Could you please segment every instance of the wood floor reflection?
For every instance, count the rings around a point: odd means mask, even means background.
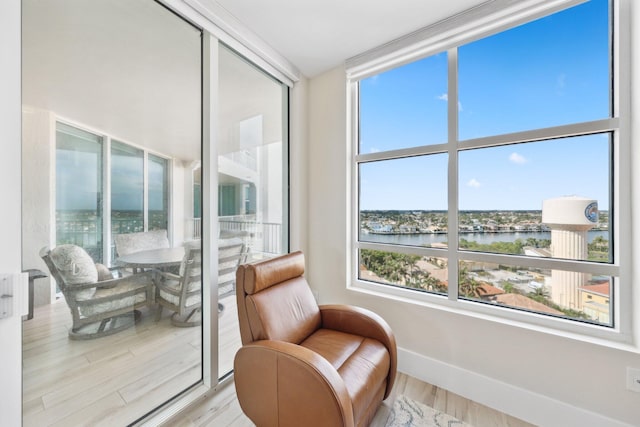
[[[53,304],[36,308],[33,319],[23,322],[23,427],[60,426],[124,426],[142,416],[180,391],[199,381],[201,377],[201,328],[177,328],[170,323],[170,312],[165,310],[162,319],[156,324],[154,311],[143,310],[142,319],[136,326],[110,336],[86,341],[69,340],[68,332],[71,322],[70,312],[63,300]],[[240,345],[235,297],[231,296],[221,300],[225,308],[220,317],[220,373],[231,370],[235,351]]]

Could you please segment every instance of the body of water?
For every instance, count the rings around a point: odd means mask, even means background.
[[[448,241],[448,234],[369,234],[361,233],[360,240],[364,242],[385,243],[415,246],[428,246],[434,243],[442,243]],[[474,241],[483,244],[490,244],[494,242],[513,242],[517,239],[525,240],[531,238],[540,240],[544,239],[551,240],[551,231],[548,232],[514,232],[492,233],[466,233],[460,234],[460,238],[470,241]],[[606,240],[609,240],[609,231],[593,230],[587,232],[588,243],[591,243],[596,237],[601,236]]]

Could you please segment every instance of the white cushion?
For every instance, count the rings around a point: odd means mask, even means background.
[[[50,255],[51,260],[59,272],[64,282],[63,284],[59,284],[59,286],[89,283],[96,283],[98,280],[98,272],[95,264],[93,260],[83,248],[75,245],[60,245],[51,250]],[[76,300],[86,300],[92,298],[96,290],[95,288],[89,288],[77,292],[75,295]]]
[[[179,305],[179,297],[161,289],[160,292],[160,297],[165,300],[175,305]],[[186,307],[196,304],[200,303],[201,299],[200,294],[198,293],[187,298]],[[180,282],[175,280],[168,280],[163,284],[167,287],[177,291],[180,287]],[[188,284],[188,292],[199,290],[201,287],[201,281],[195,281]]]
[[[146,293],[141,292],[130,296],[129,296],[102,303],[79,307],[81,316],[86,317],[92,316],[97,314],[130,307],[133,312],[133,306],[146,300]],[[109,288],[101,288],[96,291],[93,299],[98,298],[106,297],[126,292],[127,291],[141,288],[140,283],[131,283],[121,282],[117,287]]]

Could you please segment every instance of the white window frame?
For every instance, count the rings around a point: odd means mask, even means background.
[[[168,221],[169,240],[172,240],[171,232],[172,228],[173,190],[172,175],[173,159],[166,155],[105,132],[57,115],[54,118],[54,128],[58,122],[92,134],[102,138],[102,203],[102,216],[103,226],[102,230],[103,240],[102,244],[103,254],[102,262],[106,265],[112,265],[111,250],[112,233],[111,224],[111,159],[112,153],[111,149],[113,141],[143,151],[143,217],[144,231],[148,231],[148,187],[149,183],[148,172],[149,154],[167,161],[167,185]],[[56,224],[56,204],[52,203],[52,224]],[[58,240],[53,226],[54,233],[52,245]],[[53,153],[57,149],[55,137],[53,143]],[[53,183],[58,177],[52,176]]]
[[[629,0],[612,0],[612,61],[613,99],[612,118],[467,140],[458,141],[457,74],[457,47],[581,3],[577,0],[511,2],[498,0],[478,7],[351,59],[347,61],[348,131],[351,142],[349,146],[351,191],[349,244],[350,248],[349,289],[448,311],[615,347],[629,349],[632,342],[632,322],[631,237],[629,231],[631,219],[630,162],[630,83]],[[448,224],[458,224],[458,153],[464,150],[497,146],[508,143],[537,141],[610,131],[613,136],[612,194],[613,200],[611,217],[614,259],[612,264],[464,251],[453,245],[442,249],[389,245],[359,241],[359,165],[366,162],[411,156],[448,153]],[[359,135],[359,80],[441,52],[447,52],[449,64],[448,73],[448,139],[447,143],[358,155]],[[607,275],[615,278],[612,282],[612,327],[598,325],[470,301],[458,299],[458,264],[460,260],[499,262],[525,267],[545,267]],[[359,249],[371,249],[418,255],[448,258],[448,280],[450,284],[448,296],[443,296],[359,279]],[[458,227],[448,227],[449,242],[458,242]]]

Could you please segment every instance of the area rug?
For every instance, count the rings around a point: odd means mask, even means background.
[[[442,412],[408,398],[402,394],[396,398],[392,410],[386,423],[386,427],[472,427],[472,426]]]

